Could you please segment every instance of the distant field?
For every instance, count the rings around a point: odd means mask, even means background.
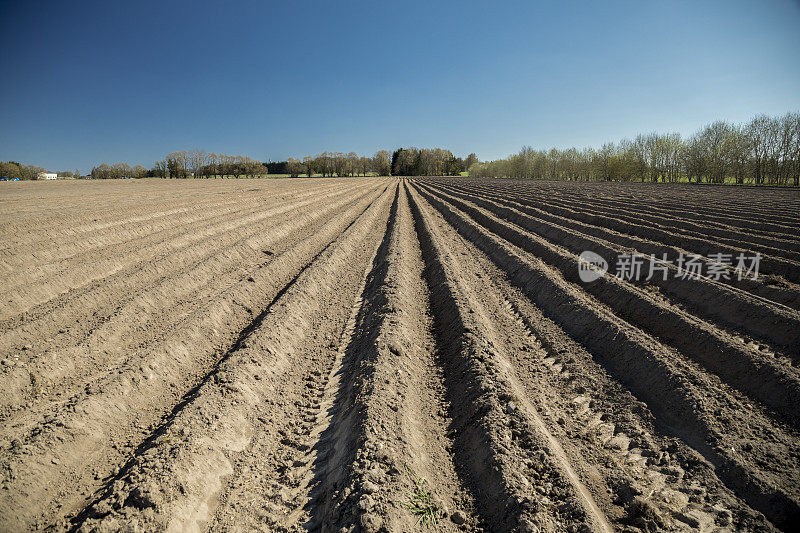
[[[766,530],[791,527],[800,520],[800,197],[796,191],[671,185],[483,180],[463,178],[135,180],[27,182],[0,185],[0,476],[0,530],[240,530],[413,531],[430,519],[443,531]],[[612,276],[616,259],[633,251],[645,258],[695,253],[706,270],[714,253],[760,255],[759,277],[739,279],[733,268],[722,267],[727,277],[684,279],[673,265],[649,281]],[[590,283],[581,280],[579,255],[587,250],[607,260],[611,272]]]

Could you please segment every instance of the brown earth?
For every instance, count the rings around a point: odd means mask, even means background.
[[[0,191],[0,531],[47,530],[490,531],[792,530],[800,516],[800,194],[786,190],[628,184],[530,182],[506,180],[361,178],[333,179],[7,183]],[[578,277],[578,255],[588,249],[612,262],[619,253],[703,255],[761,253],[760,276],[756,279],[679,279],[625,280],[609,275],[587,284]]]

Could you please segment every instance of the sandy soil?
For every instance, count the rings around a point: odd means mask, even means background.
[[[791,530],[800,520],[800,197],[793,191],[636,184],[585,184],[502,180],[377,178],[367,179],[56,182],[2,183],[0,201],[0,530],[153,531],[261,530],[266,531],[752,531]],[[762,254],[758,280],[655,278],[648,282],[607,276],[589,284],[578,277],[578,255],[588,249],[612,261],[619,253],[694,254]]]

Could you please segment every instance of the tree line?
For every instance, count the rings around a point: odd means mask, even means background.
[[[93,179],[118,179],[127,177],[132,178],[141,178],[150,176],[151,172],[146,168],[137,164],[132,167],[125,163],[116,163],[112,165],[104,163],[93,168],[90,174]]]
[[[148,169],[141,165],[103,163],[91,169],[91,177],[97,179],[158,177],[163,178],[183,178],[252,177],[269,175],[341,177],[374,175],[417,176],[456,175],[466,172],[471,176],[584,181],[627,181],[723,183],[800,186],[800,113],[792,112],[778,117],[759,115],[743,125],[718,120],[685,139],[678,133],[657,133],[641,134],[632,139],[606,143],[601,148],[535,150],[529,146],[504,159],[481,163],[473,152],[465,158],[455,157],[450,150],[438,148],[399,148],[393,151],[379,150],[371,156],[361,156],[355,153],[329,152],[276,162],[261,162],[248,156],[222,154],[197,149],[171,152]],[[45,168],[10,161],[0,163],[0,178],[37,179]],[[58,172],[61,177],[73,177],[73,172]]]
[[[342,177],[376,175],[388,176],[391,170],[389,156],[389,152],[385,150],[379,150],[372,157],[360,156],[354,152],[345,153],[337,152],[324,152],[317,155],[300,158],[288,158],[285,168],[287,174],[293,177],[304,175],[311,177],[318,175],[325,177],[330,176],[337,176]]]
[[[386,150],[379,150],[371,156],[360,156],[354,152],[325,152],[300,158],[289,158],[285,161],[263,163],[248,156],[219,154],[202,150],[185,150],[169,153],[149,170],[139,164],[132,167],[126,163],[104,164],[92,168],[91,178],[100,179],[155,177],[184,179],[182,178],[252,177],[273,174],[295,177],[303,176],[344,177],[375,175],[382,176],[397,175],[412,176],[435,175],[458,175],[479,161],[474,153],[465,158],[455,157],[450,150],[437,148],[423,149],[413,147],[396,149],[393,153]]]
[[[633,140],[625,139],[618,143],[606,143],[601,148],[536,150],[526,145],[521,151],[504,159],[472,165],[469,169],[469,175],[479,177],[502,177],[583,181],[627,181],[723,183],[766,185],[800,185],[800,113],[794,112],[778,117],[760,115],[745,124],[733,124],[723,121],[713,122],[684,140],[679,133],[658,134],[654,133],[637,135]]]
[[[479,160],[473,152],[464,159],[455,157],[450,150],[437,148],[429,149],[412,148],[401,148],[393,152],[391,165],[392,175],[405,176],[438,176],[443,175],[454,176],[466,171]]]
[[[438,148],[426,148],[422,149],[412,147],[395,149],[392,153],[386,150],[379,150],[372,157],[360,156],[355,153],[325,152],[321,154],[300,159],[289,158],[285,168],[287,174],[295,177],[301,175],[312,176],[316,175],[327,176],[364,176],[369,175],[390,176],[413,176],[458,175],[468,169],[470,165],[479,161],[474,152],[465,159],[454,157],[450,150]]]

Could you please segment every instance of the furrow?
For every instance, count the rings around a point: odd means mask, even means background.
[[[606,304],[619,316],[662,341],[677,348],[743,392],[781,414],[794,423],[800,419],[797,401],[800,396],[800,373],[788,362],[783,363],[737,340],[731,335],[676,307],[652,297],[650,293],[614,276],[604,277],[590,283],[581,283],[578,274],[578,257],[551,243],[525,231],[511,222],[527,222],[509,210],[503,210],[504,218],[500,219],[475,205],[440,192],[438,198],[448,202],[456,216],[467,213],[474,221],[498,236],[532,254],[557,270],[566,281],[578,284],[585,290]],[[773,318],[774,333],[795,334],[800,331],[800,321],[795,319],[795,325],[776,324]],[[570,238],[562,233],[558,237]]]
[[[315,388],[315,384],[298,378],[334,359],[335,351],[331,347],[332,338],[346,320],[353,295],[357,293],[363,270],[351,267],[359,264],[365,266],[380,241],[394,192],[394,187],[388,189],[303,271],[253,324],[250,330],[210,374],[109,487],[73,524],[81,530],[129,528],[195,531],[211,520],[220,493],[226,491],[226,478],[234,474],[234,464],[242,457],[252,457],[252,447],[263,441],[263,432],[273,433],[280,424],[279,414],[287,415],[287,400],[304,398],[303,387]],[[270,433],[269,442],[283,441],[298,449],[308,450],[305,438],[294,425],[284,439]]]
[[[562,205],[551,206],[551,201],[544,199],[536,202],[536,207],[561,214],[570,214],[575,218],[614,229],[623,233],[629,233],[655,240],[696,253],[707,256],[713,253],[725,253],[736,257],[740,254],[750,255],[762,251],[761,272],[765,274],[774,274],[794,283],[800,282],[800,262],[796,259],[781,257],[782,249],[758,245],[751,245],[735,239],[729,239],[725,242],[711,237],[666,227],[656,222],[639,220],[625,215],[617,211],[604,213],[589,206],[585,210],[580,208],[580,203],[566,202]]]
[[[800,418],[797,401],[800,396],[800,373],[787,361],[782,362],[775,358],[775,353],[767,354],[707,322],[687,313],[666,301],[654,298],[650,293],[614,276],[606,276],[590,283],[581,283],[578,274],[578,257],[551,243],[526,232],[511,222],[527,222],[516,213],[503,211],[504,219],[499,219],[487,211],[443,193],[439,196],[460,212],[467,214],[478,223],[500,237],[536,256],[559,271],[564,280],[577,284],[608,305],[621,317],[664,342],[672,345],[747,394],[796,423]],[[775,333],[794,334],[800,331],[800,320],[795,319],[793,324],[784,324],[774,319],[769,323]],[[795,353],[798,340],[794,339],[788,353]]]
[[[468,274],[461,255],[457,256],[434,222],[434,218],[413,190],[411,194],[416,229],[420,237],[426,265],[425,276],[430,287],[432,306],[437,323],[437,334],[451,405],[457,406],[452,413],[455,436],[456,459],[469,476],[478,506],[492,530],[555,530],[578,527],[601,531],[612,531],[607,518],[577,475],[575,469],[530,401],[525,398],[518,378],[508,361],[508,350],[504,336],[496,330],[475,284],[476,274]],[[556,500],[552,505],[542,504],[535,487],[549,485]]]
[[[147,428],[151,427],[219,361],[242,328],[260,314],[259,310],[293,279],[368,208],[382,193],[375,193],[328,222],[312,237],[300,242],[251,276],[253,281],[244,280],[227,291],[225,297],[186,318],[181,328],[182,334],[170,337],[128,366],[121,367],[118,374],[92,384],[81,397],[60,409],[27,437],[16,441],[2,453],[5,491],[0,494],[0,516],[16,529],[29,528],[39,515],[55,518],[74,511],[115,467],[123,462],[146,435]],[[45,473],[48,484],[37,482]],[[115,420],[115,424],[109,427],[108,420]]]
[[[250,199],[246,204],[229,202],[165,211],[155,218],[135,217],[126,223],[92,231],[89,235],[80,234],[71,239],[62,231],[45,240],[21,243],[18,248],[32,251],[26,254],[16,254],[1,262],[0,267],[12,272],[18,271],[20,266],[35,261],[39,267],[36,273],[40,278],[47,274],[52,275],[60,263],[67,264],[81,260],[88,254],[101,254],[106,250],[117,250],[122,246],[135,245],[138,249],[148,240],[154,237],[160,238],[171,233],[177,233],[191,226],[207,223],[212,220],[233,213],[239,216],[246,216],[274,205],[275,200],[265,202],[260,199]],[[13,277],[6,279],[7,286],[12,287]]]
[[[675,351],[618,318],[614,312],[565,281],[539,260],[515,246],[498,239],[486,230],[460,217],[440,200],[434,204],[448,222],[506,272],[510,281],[570,335],[589,349],[607,369],[649,407],[663,425],[671,430],[717,468],[720,479],[753,508],[762,512],[776,525],[784,527],[799,518],[797,467],[797,457],[794,451],[797,436],[769,419],[761,409],[742,398],[712,375],[707,374]],[[769,446],[760,446],[764,434],[772,435]]]
[[[1,225],[0,239],[17,249],[25,247],[40,247],[57,239],[65,240],[69,237],[85,238],[89,235],[98,235],[108,231],[114,232],[123,227],[156,221],[161,218],[170,218],[187,213],[241,205],[244,192],[258,192],[262,189],[241,191],[245,184],[202,181],[184,184],[172,182],[165,188],[156,181],[137,182],[134,188],[127,187],[118,192],[114,192],[119,183],[110,182],[84,183],[74,184],[77,193],[71,195],[54,187],[54,196],[41,198],[41,204],[31,206],[29,197],[20,199],[26,209],[16,212],[11,207],[2,214],[11,214],[7,223]],[[328,185],[315,183],[311,187],[307,180],[277,180],[271,183],[268,198],[278,200],[287,198],[284,193],[292,193],[301,182],[305,182],[304,190]],[[245,200],[257,200],[266,194],[247,194]],[[228,197],[228,193],[238,193],[234,198]],[[28,231],[17,231],[24,226]],[[93,208],[87,211],[87,204]]]
[[[285,216],[286,207],[277,209],[267,209],[255,224],[249,225],[236,221],[237,215],[226,216],[224,220],[209,226],[197,228],[190,234],[181,236],[155,252],[152,257],[128,257],[122,270],[110,276],[95,281],[84,287],[73,287],[67,292],[31,309],[25,313],[5,322],[0,340],[2,349],[20,348],[26,340],[50,341],[56,327],[70,331],[85,329],[92,330],[96,325],[98,305],[108,302],[105,293],[118,290],[133,293],[157,284],[168,276],[189,268],[192,264],[196,265],[215,253],[242,243],[251,243],[254,238],[258,238],[264,224],[275,224],[274,217]],[[288,210],[314,204],[307,200],[298,204],[289,203]],[[73,315],[80,320],[64,321],[63,315]],[[336,200],[333,196],[324,200]]]
[[[252,272],[268,268],[274,258],[317,230],[338,210],[356,202],[369,193],[371,188],[356,196],[333,202],[320,209],[311,209],[307,214],[295,217],[281,224],[254,228],[210,256],[204,256],[206,249],[202,246],[197,248],[200,258],[180,268],[180,264],[190,257],[188,250],[171,263],[175,270],[166,274],[149,288],[128,291],[125,297],[112,302],[109,309],[92,311],[96,323],[88,333],[64,344],[40,342],[48,348],[38,352],[39,342],[32,342],[33,356],[19,361],[0,376],[0,403],[6,424],[16,425],[8,413],[13,409],[25,404],[25,416],[30,420],[31,407],[51,399],[53,393],[63,398],[70,398],[70,390],[100,379],[120,366],[129,366],[128,361],[146,352],[148,348],[179,333],[179,328],[185,317],[213,302],[233,286],[248,279]],[[139,279],[149,280],[148,271],[143,271]],[[48,331],[48,325],[39,324],[40,331]],[[70,316],[82,316],[76,308]],[[49,325],[49,329],[65,326]],[[165,309],[171,309],[165,318]],[[107,287],[100,295],[109,292]]]
[[[632,525],[645,529],[686,529],[689,522],[697,528],[732,526],[748,529],[770,528],[769,524],[728,490],[715,476],[714,467],[681,441],[658,430],[646,406],[635,399],[597,363],[585,349],[573,340],[557,325],[543,315],[520,291],[509,284],[505,272],[496,266],[471,244],[465,242],[461,252],[479,272],[481,303],[491,309],[492,321],[507,339],[509,361],[519,378],[521,396],[533,404],[574,465],[575,470],[615,529],[627,529]],[[545,484],[536,486],[537,500],[545,504],[550,501],[552,488]],[[454,243],[460,240],[454,229],[443,226],[447,242]]]
[[[434,360],[433,343],[427,320],[427,296],[422,278],[423,264],[410,213],[405,189],[401,187],[392,220],[365,286],[360,310],[355,317],[353,330],[344,348],[341,377],[336,383],[337,391],[330,401],[335,414],[323,427],[308,493],[308,528],[315,530],[336,530],[356,525],[366,532],[412,530],[421,519],[443,531],[454,531],[458,529],[453,521],[473,515],[471,499],[459,480],[450,451],[452,443],[448,434],[441,376]],[[427,509],[413,497],[430,494],[429,516],[414,515]]]
[[[692,251],[705,250],[710,246],[717,247],[708,253],[719,252],[731,253],[727,249],[735,249],[737,254],[742,251],[753,252],[760,252],[772,260],[794,264],[800,259],[800,244],[794,235],[773,231],[766,235],[756,235],[749,238],[747,234],[740,231],[723,231],[721,235],[710,234],[699,229],[693,229],[671,226],[659,217],[649,216],[641,212],[631,212],[625,209],[606,209],[598,206],[592,201],[583,202],[573,199],[556,200],[550,196],[538,195],[518,197],[509,195],[512,199],[523,200],[525,205],[542,209],[558,214],[591,221],[591,223],[628,233],[634,230],[636,234],[654,238],[663,237],[676,246],[683,246],[675,241],[685,241],[683,247]],[[780,235],[781,239],[773,240]]]
[[[780,205],[770,201],[760,209],[756,207],[759,197],[766,197],[771,191],[764,189],[760,190],[748,189],[741,191],[730,191],[730,196],[734,196],[739,192],[748,197],[742,204],[740,209],[729,205],[730,200],[724,207],[715,208],[714,204],[718,201],[713,187],[709,188],[710,195],[703,195],[704,188],[682,185],[653,186],[648,184],[640,187],[636,184],[610,184],[612,188],[617,188],[620,192],[619,197],[609,196],[608,184],[574,184],[567,183],[562,187],[549,188],[547,198],[556,198],[578,204],[585,202],[597,207],[608,206],[612,212],[626,212],[630,206],[639,206],[645,213],[662,210],[666,219],[673,218],[672,213],[678,213],[683,217],[714,225],[716,219],[729,227],[741,223],[743,228],[753,231],[764,231],[771,235],[785,235],[791,238],[792,234],[789,229],[798,227],[797,219],[790,216],[776,216],[776,211],[780,211]],[[660,208],[654,198],[671,194],[678,198],[668,199],[668,204]],[[520,188],[521,193],[535,198],[538,192],[524,186]],[[646,192],[647,200],[641,200],[632,196],[631,190],[639,192],[636,189]],[[709,217],[707,213],[716,212],[720,217]],[[581,187],[581,192],[575,191],[576,187]],[[753,219],[753,214],[762,215]]]
[[[623,233],[563,216],[551,214],[537,207],[530,207],[495,194],[470,192],[468,195],[470,200],[481,199],[510,208],[514,212],[519,212],[529,216],[546,227],[561,227],[568,235],[587,236],[605,241],[612,247],[616,245],[627,252],[635,251],[660,258],[666,253],[668,258],[673,261],[686,251],[677,247]],[[800,291],[791,288],[772,285],[763,282],[764,276],[759,280],[752,280],[749,275],[740,280],[729,268],[727,277],[720,276],[718,283],[731,286],[732,288],[748,292],[758,297],[800,311]],[[467,188],[445,187],[452,194],[461,192]],[[708,259],[702,258],[705,273],[711,263]],[[576,240],[573,238],[563,238],[564,243],[568,245]],[[688,296],[694,295],[695,291],[689,291]],[[694,280],[688,280],[690,286]],[[682,294],[681,298],[687,298]]]
[[[9,304],[0,315],[4,329],[31,319],[59,304],[64,300],[81,294],[112,276],[127,277],[145,262],[155,261],[204,239],[208,240],[215,235],[230,233],[239,228],[252,226],[271,216],[291,211],[291,207],[283,205],[267,209],[255,207],[249,212],[224,213],[215,222],[200,229],[189,227],[176,232],[170,229],[152,234],[146,234],[140,238],[120,245],[107,247],[107,256],[97,253],[88,253],[85,260],[66,262],[61,270],[57,265],[50,265],[56,270],[48,272],[48,267],[27,274],[23,271],[24,279],[15,286],[4,283],[3,297],[8,299]],[[306,205],[314,201],[312,197],[304,201]]]
[[[632,212],[646,213],[648,220],[652,214],[659,222],[678,229],[685,229],[715,236],[717,230],[723,230],[718,234],[724,237],[732,234],[727,230],[732,227],[743,233],[750,231],[755,232],[763,232],[767,235],[782,234],[788,229],[798,228],[796,220],[788,217],[777,216],[774,206],[765,206],[763,212],[765,216],[763,220],[749,220],[745,217],[753,212],[753,206],[747,205],[716,208],[712,205],[696,203],[694,210],[688,209],[686,205],[667,205],[661,206],[641,200],[620,199],[600,200],[597,204],[613,211],[621,210],[625,212],[632,208],[637,210]]]

